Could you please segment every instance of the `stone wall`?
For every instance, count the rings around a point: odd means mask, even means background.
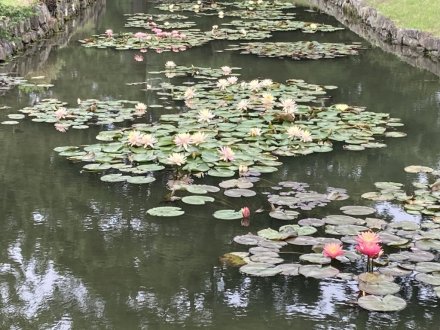
[[[360,20],[376,33],[379,38],[391,44],[406,46],[437,61],[440,61],[440,38],[436,37],[431,34],[412,29],[399,28],[389,19],[382,15],[375,9],[366,4],[363,0],[321,0],[319,1],[311,1],[320,3],[320,6],[335,6],[341,8],[348,19],[356,19]]]
[[[35,15],[31,17],[24,19],[18,23],[13,23],[7,18],[0,21],[0,30],[7,31],[8,37],[0,40],[0,61],[5,61],[11,56],[24,49],[35,41],[40,40],[53,34],[63,29],[66,21],[79,14],[80,11],[88,6],[97,0],[58,0],[53,2],[52,6],[40,3],[35,6]]]

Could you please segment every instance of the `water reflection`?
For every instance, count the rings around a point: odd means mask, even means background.
[[[52,151],[56,146],[94,143],[99,128],[58,134],[51,126],[25,120],[17,127],[0,126],[0,185],[0,217],[2,251],[0,262],[1,328],[114,328],[118,329],[157,328],[164,329],[206,327],[218,329],[278,329],[288,327],[309,329],[430,328],[439,322],[438,303],[432,290],[410,278],[399,280],[403,289],[400,295],[410,302],[406,310],[394,314],[368,313],[352,305],[358,294],[356,283],[336,280],[319,281],[297,277],[252,278],[241,275],[238,270],[221,266],[217,257],[239,247],[230,243],[233,236],[272,226],[284,225],[264,214],[254,215],[249,227],[243,229],[238,222],[223,222],[212,219],[212,209],[185,206],[186,216],[176,219],[161,219],[148,216],[146,212],[151,206],[166,205],[168,173],[157,175],[154,183],[148,186],[102,183],[95,174],[81,173],[81,165],[68,162]],[[215,53],[227,47],[228,42],[218,42],[180,54],[149,54],[146,63],[133,62],[133,53],[80,48],[75,40],[109,28],[121,29],[123,13],[143,10],[149,5],[142,1],[113,1],[97,8],[76,33],[42,57],[25,57],[15,69],[23,75],[44,75],[56,85],[46,93],[29,94],[16,89],[6,94],[1,101],[12,106],[11,113],[42,97],[54,97],[74,103],[77,98],[130,99],[158,105],[162,100],[144,85],[125,85],[134,82],[146,82],[156,88],[162,81],[148,72],[160,70],[168,59],[180,64],[219,67],[226,64],[241,67],[244,79],[269,77],[277,81],[295,77],[319,84],[336,85],[340,88],[331,92],[329,101],[367,106],[371,111],[382,111],[403,119],[408,138],[387,140],[388,148],[349,153],[337,145],[332,153],[285,159],[278,172],[264,176],[258,187],[266,192],[280,181],[293,180],[310,183],[316,191],[325,191],[329,186],[346,188],[352,198],[347,202],[367,204],[359,197],[362,193],[374,190],[375,181],[394,181],[409,184],[415,178],[401,171],[408,164],[423,164],[440,169],[440,153],[433,141],[440,139],[439,83],[428,73],[410,67],[377,49],[368,50],[358,57],[336,60],[304,62],[270,59],[253,59],[231,52]],[[376,207],[380,215],[390,221],[410,220],[420,221],[419,217],[409,216],[392,203],[378,203]],[[216,207],[237,207],[244,203],[253,209],[267,206],[262,198],[231,202],[220,193],[216,195]],[[184,104],[170,102],[171,109],[150,109],[144,122],[154,122],[162,113],[184,111]],[[322,41],[355,41],[360,39],[348,31],[337,34],[315,36]],[[299,17],[336,25],[332,18],[299,10]],[[303,215],[319,217],[338,211],[340,203],[324,209],[317,209]],[[299,39],[304,35],[278,33],[275,39]],[[348,270],[359,273],[364,267],[360,262]],[[203,182],[217,185],[219,180],[207,177]]]

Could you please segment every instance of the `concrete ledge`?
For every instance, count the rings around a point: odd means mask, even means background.
[[[35,5],[35,15],[27,18],[17,23],[13,23],[7,18],[0,21],[0,30],[6,31],[10,36],[6,39],[0,39],[0,61],[6,61],[9,57],[26,48],[31,44],[37,41],[47,37],[63,29],[66,22],[73,17],[79,14],[80,11],[96,1],[97,0],[58,0],[55,7],[50,9],[44,4]]]

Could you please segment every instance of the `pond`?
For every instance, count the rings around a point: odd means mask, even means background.
[[[152,105],[165,103],[166,107],[149,107],[145,116],[136,119],[136,123],[156,123],[161,115],[186,111],[182,101],[165,100],[151,88],[172,80],[154,72],[163,70],[166,61],[173,61],[178,65],[217,68],[227,66],[239,68],[240,80],[265,79],[281,82],[291,79],[302,79],[308,83],[339,88],[326,90],[328,99],[321,99],[317,105],[345,104],[366,107],[368,111],[388,113],[405,124],[397,129],[408,134],[404,138],[380,138],[388,146],[360,151],[349,151],[336,144],[333,151],[293,157],[281,157],[282,164],[276,172],[263,174],[255,186],[257,197],[230,198],[220,193],[210,194],[217,200],[204,206],[164,202],[169,194],[166,183],[175,174],[171,171],[154,172],[156,181],[143,185],[101,182],[99,174],[83,171],[81,162],[71,162],[54,151],[56,147],[94,144],[99,131],[129,126],[129,122],[102,125],[60,133],[50,124],[23,119],[16,125],[0,125],[0,183],[1,187],[0,222],[0,326],[5,329],[32,328],[68,329],[73,328],[164,329],[205,327],[215,329],[280,329],[286,327],[310,329],[361,329],[386,327],[390,329],[429,329],[439,322],[438,299],[432,286],[417,281],[413,275],[396,278],[402,290],[397,294],[407,302],[407,308],[393,313],[369,312],[357,306],[358,290],[357,282],[331,278],[322,280],[297,276],[254,277],[243,274],[236,268],[222,264],[218,258],[226,253],[248,249],[233,242],[233,237],[297,222],[273,219],[268,214],[269,205],[264,192],[272,192],[281,180],[309,183],[311,191],[324,192],[330,187],[346,189],[350,198],[310,210],[299,210],[301,218],[319,218],[338,213],[341,205],[375,206],[375,217],[391,222],[408,220],[417,223],[423,221],[420,216],[407,213],[397,201],[373,201],[360,198],[363,193],[377,190],[374,183],[384,181],[401,182],[408,188],[415,179],[425,184],[428,179],[425,173],[410,174],[403,171],[407,165],[423,165],[440,170],[440,82],[437,76],[399,61],[397,57],[372,46],[347,29],[328,33],[274,32],[270,41],[304,41],[361,43],[363,47],[356,56],[304,61],[244,55],[237,51],[225,50],[239,41],[217,40],[183,52],[141,53],[144,61],[134,61],[134,55],[139,51],[89,48],[82,47],[78,41],[108,30],[137,32],[140,28],[124,28],[127,13],[158,13],[157,3],[134,0],[102,2],[85,21],[42,57],[43,51],[18,59],[15,68],[19,74],[37,83],[54,84],[49,88],[16,87],[0,95],[1,114],[1,121],[8,120],[8,115],[46,98],[54,98],[74,104],[80,99],[129,100]],[[342,27],[336,20],[302,4],[285,12],[295,13],[295,19]],[[224,221],[213,218],[214,211],[221,209],[239,209],[246,206],[252,211],[249,227],[242,226],[240,220]],[[146,212],[153,207],[177,205],[186,211],[181,217],[153,217]],[[194,13],[184,12],[205,31],[223,21],[216,16],[192,17]],[[194,182],[218,186],[224,178],[206,176]],[[284,254],[287,262],[298,261],[298,254]],[[349,270],[361,274],[364,266],[359,262]],[[297,252],[309,253],[310,249],[301,247]],[[255,213],[261,207],[267,211]],[[391,253],[400,249],[385,249]]]

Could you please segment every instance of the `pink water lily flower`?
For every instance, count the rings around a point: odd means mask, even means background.
[[[242,217],[245,218],[249,218],[251,214],[249,207],[244,207],[241,209]]]
[[[356,246],[356,250],[362,254],[366,255],[369,258],[373,259],[377,258],[383,254],[383,250],[382,249],[378,243],[360,243]]]
[[[224,162],[233,161],[235,158],[235,154],[231,148],[226,146],[222,146],[219,150],[221,160],[226,161]]]
[[[138,54],[134,55],[134,60],[138,62],[142,62],[144,59],[145,58],[141,55]]]
[[[113,30],[111,29],[107,29],[105,32],[106,37],[109,38],[113,37]]]
[[[344,254],[344,252],[340,243],[326,243],[323,250],[323,255],[325,256],[333,259]]]
[[[55,111],[55,116],[57,120],[59,120],[63,119],[67,117],[68,113],[67,109],[63,107],[60,107],[59,109]]]

